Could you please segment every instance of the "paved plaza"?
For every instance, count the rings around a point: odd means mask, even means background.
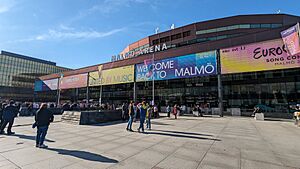
[[[118,168],[135,169],[232,169],[239,168],[246,169],[291,169],[300,167],[300,146],[299,142],[300,138],[300,128],[296,127],[291,121],[255,121],[251,118],[227,117],[222,118],[214,117],[180,117],[176,120],[172,119],[164,118],[153,120],[153,130],[147,131],[144,135],[137,132],[129,132],[125,131],[126,123],[109,123],[104,125],[92,126],[81,126],[63,123],[59,121],[60,116],[56,116],[56,122],[51,124],[48,135],[46,144],[49,145],[49,149],[43,149],[35,148],[35,130],[31,128],[32,117],[19,117],[14,128],[16,135],[12,136],[0,135],[0,169],[12,169],[16,168],[29,169],[55,169],[59,168],[68,169],[88,169],[105,168],[114,169]],[[134,129],[138,127],[138,123],[134,123]]]

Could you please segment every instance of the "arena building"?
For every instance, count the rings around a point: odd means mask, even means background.
[[[57,96],[45,101],[56,101],[58,97],[63,101],[69,101],[90,100],[119,104],[125,101],[134,100],[138,101],[145,100],[149,102],[153,100],[153,94],[155,104],[162,106],[178,104],[188,106],[187,112],[195,104],[205,105],[211,108],[217,107],[221,99],[226,111],[232,108],[240,108],[242,113],[251,111],[255,105],[263,105],[270,111],[275,113],[286,114],[290,105],[300,102],[300,55],[289,55],[281,37],[281,32],[295,25],[300,21],[300,17],[283,14],[264,14],[262,15],[242,15],[194,23],[149,36],[127,46],[120,54],[111,57],[111,62],[99,64],[70,71],[42,76],[37,80],[36,90],[39,96],[49,93],[57,93]],[[218,75],[220,80],[218,84]]]

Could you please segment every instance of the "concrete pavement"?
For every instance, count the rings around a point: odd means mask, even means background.
[[[0,169],[20,168],[25,169],[56,169],[60,168],[69,169],[86,169],[107,168],[114,169],[118,168],[135,169],[226,169],[262,169],[266,168],[279,169],[294,169],[300,167],[300,148],[299,144],[300,136],[300,128],[295,126],[291,122],[273,121],[255,121],[250,118],[228,117],[221,118],[213,117],[180,117],[177,120],[165,118],[153,120],[152,130],[142,134],[135,132],[129,132],[125,131],[126,123],[109,123],[104,125],[94,126],[81,126],[64,123],[57,121],[51,125],[48,134],[46,143],[51,148],[47,149],[34,148],[35,130],[29,125],[18,125],[31,123],[30,118],[20,117],[16,122],[16,126],[14,130],[17,134],[13,136],[0,135]],[[134,129],[138,128],[138,123],[134,123]],[[55,118],[59,119],[59,115]]]

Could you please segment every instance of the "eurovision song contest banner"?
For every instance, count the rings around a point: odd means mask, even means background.
[[[182,56],[155,61],[151,60],[147,60],[143,63],[136,65],[135,73],[136,77],[136,82],[153,80],[153,76],[155,80],[162,80],[182,78],[186,78],[200,76],[204,76],[213,75],[217,74],[217,68],[216,51],[209,51],[211,52],[206,52],[193,54]]]
[[[129,65],[131,66],[127,66],[116,68],[111,69],[103,70],[98,67],[99,70],[94,72],[90,72],[89,75],[89,86],[109,85],[116,84],[129,83],[134,82],[134,65]]]
[[[286,30],[281,32],[282,39],[284,43],[287,47],[287,50],[290,55],[294,55],[300,53],[300,46],[299,27],[299,23],[294,26]]]
[[[222,74],[237,73],[247,72],[262,71],[280,69],[295,68],[300,66],[300,55],[289,55],[286,47],[281,39],[277,39],[275,40],[267,41],[240,46],[233,47],[220,50],[221,70]]]
[[[43,80],[43,81],[41,80],[35,81],[34,91],[44,91],[57,90],[58,88],[58,79],[53,79],[49,80]]]
[[[87,87],[87,75],[89,74],[85,73],[84,74],[72,75],[73,76],[62,77],[62,79],[61,79],[59,88],[62,89],[69,89],[76,88]]]

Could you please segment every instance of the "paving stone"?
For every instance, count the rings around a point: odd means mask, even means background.
[[[22,165],[22,169],[56,169],[65,167],[72,164],[74,162],[67,160],[67,159],[60,156],[58,157],[54,157],[46,160],[42,160],[42,161],[27,165],[23,166]]]
[[[109,169],[152,169],[152,165],[149,165],[141,161],[139,161],[135,159],[128,159],[128,160],[120,162],[120,163],[113,165],[110,167],[107,168]]]
[[[295,169],[297,168],[293,168],[285,166],[284,166],[268,163],[263,162],[259,161],[255,161],[247,160],[242,159],[241,161],[242,165],[241,163],[241,169],[269,169],[267,168],[274,169]]]
[[[218,168],[231,169],[239,169],[240,167],[240,159],[238,158],[233,157],[226,155],[214,153],[209,153],[211,152],[207,153],[203,160],[200,164],[200,168],[207,168],[209,166]]]
[[[140,161],[145,163],[151,166],[152,165],[153,167],[156,163],[157,164],[163,160],[168,156],[163,154],[162,154],[156,151],[148,150],[144,150],[146,151],[143,151],[139,153],[132,157],[132,159],[136,161]]]
[[[278,165],[282,165],[282,164],[278,158],[274,155],[272,151],[267,151],[251,150],[246,150],[242,149],[241,151],[241,155],[242,159],[244,159],[256,161],[260,161],[269,163]]]
[[[172,156],[170,156],[164,160],[157,165],[157,167],[163,168],[166,169],[195,169],[198,165],[198,163],[197,162],[183,159]]]
[[[300,141],[300,130],[291,123],[287,122],[271,122],[267,121],[257,122],[249,118],[226,117],[222,118],[196,117],[181,117],[177,120],[164,118],[158,119],[153,119],[153,130],[144,134],[135,132],[126,132],[126,123],[92,126],[82,126],[74,125],[58,122],[51,124],[47,137],[48,141],[49,149],[40,149],[34,147],[36,130],[31,129],[31,125],[23,125],[21,124],[31,123],[33,119],[19,117],[13,130],[19,134],[15,136],[0,135],[0,169],[20,168],[31,169],[39,168],[44,169],[59,169],[63,168],[72,169],[119,168],[142,169],[146,168],[159,169],[175,168],[184,169],[195,168],[222,169],[243,168],[247,169],[282,168],[286,169],[299,168],[300,164],[299,158],[300,150],[298,139]],[[134,122],[134,129],[140,124]]]
[[[193,161],[197,162],[197,163],[201,161],[206,153],[206,151],[203,151],[195,149],[194,150],[190,149],[183,148],[179,148],[173,155],[175,157],[181,158],[184,159]]]

